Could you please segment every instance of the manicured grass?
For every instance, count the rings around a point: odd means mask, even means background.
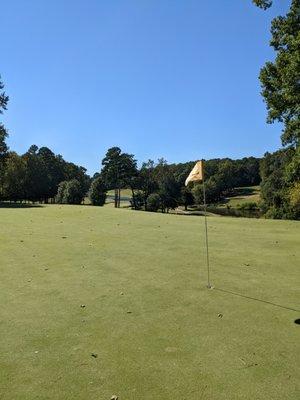
[[[132,191],[129,189],[121,189],[120,206],[122,208],[128,208],[130,205],[130,201],[132,198]],[[106,203],[108,205],[114,206],[114,198],[115,194],[114,190],[110,190],[107,194]]]
[[[227,198],[227,201],[228,200],[226,204],[227,206],[236,207],[245,203],[252,202],[254,202],[258,203],[260,199],[260,187],[258,186],[251,186],[253,187],[249,187],[235,188],[233,196]]]
[[[293,321],[300,317],[299,293],[300,265],[300,222],[212,217],[208,218],[211,256],[213,291],[205,287],[206,279],[203,236],[203,217],[166,215],[87,206],[54,206],[0,209],[0,268],[1,324],[0,347],[0,400],[107,400],[115,393],[122,400],[223,400],[243,399],[267,400],[300,399],[300,326]]]
[[[132,197],[132,193],[131,189],[121,189],[121,198],[130,198]],[[114,196],[114,190],[111,190],[107,192],[108,196]]]

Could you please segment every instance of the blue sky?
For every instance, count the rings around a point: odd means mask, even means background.
[[[92,173],[99,170],[101,161],[108,147],[119,145],[125,152],[134,153],[139,162],[164,157],[170,162],[180,162],[202,158],[259,156],[280,146],[281,125],[266,125],[266,109],[261,97],[258,76],[261,66],[275,56],[269,45],[271,20],[276,15],[285,13],[289,4],[288,0],[276,0],[273,8],[265,12],[252,5],[251,0],[50,0],[12,0],[1,2],[0,47],[0,71],[10,98],[9,108],[2,119],[10,133],[9,146],[19,153],[25,152],[31,144],[48,147],[68,160],[84,166]]]

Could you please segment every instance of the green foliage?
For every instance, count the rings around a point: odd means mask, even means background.
[[[73,179],[69,181],[66,183],[65,194],[64,200],[65,198],[66,203],[71,204],[81,204],[86,194],[86,190],[85,189],[77,179]]]
[[[25,183],[26,165],[23,159],[14,152],[10,152],[5,158],[5,166],[3,176],[3,180],[1,197],[5,200],[20,201],[24,200],[25,196]]]
[[[5,129],[4,125],[0,123],[0,162],[3,157],[7,152],[8,151],[8,147],[5,141],[7,141],[6,140],[8,136],[7,130]]]
[[[294,211],[300,215],[300,182],[297,182],[291,187],[290,192],[290,202],[291,206],[296,210]]]
[[[300,182],[300,168],[297,164],[299,149],[287,148],[289,149],[283,149],[271,154],[267,152],[261,162],[261,169],[262,181],[261,186],[262,208],[268,218],[284,218],[295,219],[300,218],[300,215],[291,200],[290,194],[293,187],[297,187],[297,183]]]
[[[7,155],[8,147],[6,141],[8,135],[7,131],[2,123],[0,121],[0,199],[1,197],[1,192],[3,192],[3,178],[4,170],[3,168],[5,160],[4,160],[6,153]],[[4,110],[6,110],[9,99],[4,90],[4,85],[2,81],[1,80],[1,74],[0,77],[0,114],[2,114]]]
[[[154,212],[158,211],[158,210],[161,206],[161,199],[159,194],[157,193],[153,193],[149,195],[147,199],[147,211],[151,211]]]
[[[20,156],[15,153],[9,153],[3,160],[3,164],[4,168],[1,175],[0,196],[8,200],[14,200],[17,196],[19,200],[29,200],[34,202],[38,201],[47,203],[49,199],[53,199],[57,193],[59,183],[63,181],[70,181],[75,178],[80,184],[82,192],[86,193],[90,185],[90,179],[86,173],[86,169],[67,162],[59,155],[55,155],[50,149],[43,147],[39,149],[33,144],[26,153]],[[22,175],[17,186],[13,181],[12,176],[19,167]],[[17,187],[20,192],[18,197],[15,192]]]
[[[203,185],[198,183],[199,184],[194,184],[194,185],[191,189],[191,193],[192,193],[195,204],[199,204],[197,205],[203,204],[204,200],[203,191]],[[207,190],[207,187],[206,188]]]
[[[58,185],[58,189],[56,197],[56,202],[60,204],[66,203],[65,195],[66,191],[67,183],[69,181],[63,181]]]
[[[133,188],[136,176],[137,176],[137,170],[136,161],[133,155],[125,153],[123,153],[119,147],[113,147],[107,150],[106,155],[102,161],[103,169],[102,167],[101,175],[103,179],[108,190],[115,189],[115,208],[120,206],[120,188],[132,187]]]
[[[260,181],[259,166],[259,159],[252,157],[251,157],[240,160],[222,159],[209,160],[205,162],[205,178],[206,198],[207,204],[219,202],[223,197],[228,195],[236,187],[257,185]],[[196,183],[192,189],[192,193],[197,204],[203,204],[203,189],[202,184]]]
[[[186,206],[193,203],[194,199],[199,204],[203,202],[202,193],[202,187],[196,184],[193,190],[191,184],[189,188],[184,187],[185,180],[195,163],[194,161],[177,164],[168,164],[164,159],[160,159],[156,165],[152,159],[143,164],[138,176],[138,183],[137,187],[143,192],[145,204],[150,193],[159,193],[161,200],[161,205],[162,211],[168,211],[168,209],[173,208],[180,204]],[[236,186],[245,186],[256,185],[260,183],[259,166],[259,158],[250,157],[239,160],[223,159],[216,159],[205,161],[205,173],[207,192],[207,202],[212,203],[217,202],[226,194]]]
[[[180,204],[184,205],[184,206],[186,210],[188,206],[194,204],[194,198],[190,188],[183,186],[185,187],[181,187],[180,200]]]
[[[4,112],[2,111],[7,109],[7,105],[9,100],[9,98],[3,90],[4,89],[4,85],[2,81],[1,80],[1,74],[0,77],[0,114],[1,114]]]
[[[131,207],[136,210],[140,210],[144,208],[145,208],[145,198],[144,193],[140,190],[138,190],[133,192],[133,196],[131,200],[130,201]]]
[[[178,205],[179,201],[181,197],[181,189],[179,185],[176,181],[173,175],[169,173],[170,174],[163,174],[158,183],[159,188],[158,193],[160,197],[161,203],[161,208],[163,212],[167,211],[167,212],[171,209],[175,209]]]
[[[43,189],[44,201],[47,202],[49,198],[54,198],[57,192],[58,183],[65,179],[62,166],[60,164],[61,160],[59,156],[55,156],[55,155],[48,147],[42,147],[37,151],[36,155],[39,160],[43,173]]]
[[[245,202],[243,203],[238,205],[237,208],[241,210],[247,210],[251,211],[259,209],[258,208],[258,204],[255,202]]]
[[[89,197],[92,205],[100,206],[104,205],[106,200],[107,190],[102,178],[103,177],[98,176],[97,178],[92,181],[89,193]]]
[[[296,145],[300,145],[300,32],[300,0],[292,0],[290,11],[284,17],[280,16],[272,21],[272,26],[271,30],[272,38],[270,43],[277,53],[276,58],[274,62],[267,62],[265,66],[261,71],[260,76],[262,87],[262,94],[266,102],[268,111],[268,122],[271,123],[276,120],[284,124],[284,128],[282,136],[282,141],[283,145],[291,144]]]
[[[155,165],[154,161],[150,160],[146,161],[148,162],[143,163],[141,169],[139,170],[136,182],[137,186],[136,186],[140,191],[141,192],[143,197],[143,201],[146,208],[147,199],[150,194],[156,192],[158,189],[158,185],[157,180],[155,174]]]
[[[86,193],[85,189],[77,179],[73,179],[69,181],[64,181],[59,184],[57,193],[56,200],[59,203],[70,204],[81,204]]]
[[[268,111],[267,121],[271,123],[277,120],[283,124],[283,130],[281,138],[283,146],[290,145],[291,148],[281,150],[272,154],[267,153],[261,163],[262,185],[261,183],[262,202],[261,206],[267,218],[300,218],[297,200],[298,185],[300,181],[300,155],[299,151],[300,141],[300,0],[292,0],[290,9],[286,16],[279,16],[272,21],[271,32],[272,36],[270,44],[276,52],[276,58],[274,62],[267,62],[260,72],[260,79],[262,87],[262,94],[265,100]],[[267,2],[255,1],[255,3],[263,7],[272,5]]]
[[[269,6],[270,8],[273,2],[272,0],[252,0],[254,4],[261,8],[265,10],[269,8]]]

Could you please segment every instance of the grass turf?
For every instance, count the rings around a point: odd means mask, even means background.
[[[0,400],[31,400],[35,399],[68,400],[106,400],[116,393],[120,400],[247,399],[299,399],[300,385],[300,326],[293,321],[300,317],[299,292],[300,222],[212,217],[208,219],[211,256],[213,290],[206,289],[203,218],[157,214],[83,206],[47,206],[43,207],[0,209],[0,272],[1,324],[0,347]]]
[[[248,187],[243,187],[235,188],[231,196],[226,198],[226,202],[225,203],[221,203],[224,207],[227,206],[236,207],[244,204],[245,203],[253,202],[258,203],[260,199],[260,186],[250,186]]]

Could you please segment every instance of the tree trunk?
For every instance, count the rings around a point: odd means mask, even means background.
[[[118,189],[115,189],[115,194],[114,205],[116,209],[118,206]]]
[[[135,198],[134,190],[135,189],[131,188],[132,194],[132,203],[135,210],[137,209]]]
[[[121,193],[121,189],[119,187],[118,192],[118,208],[120,208]]]

